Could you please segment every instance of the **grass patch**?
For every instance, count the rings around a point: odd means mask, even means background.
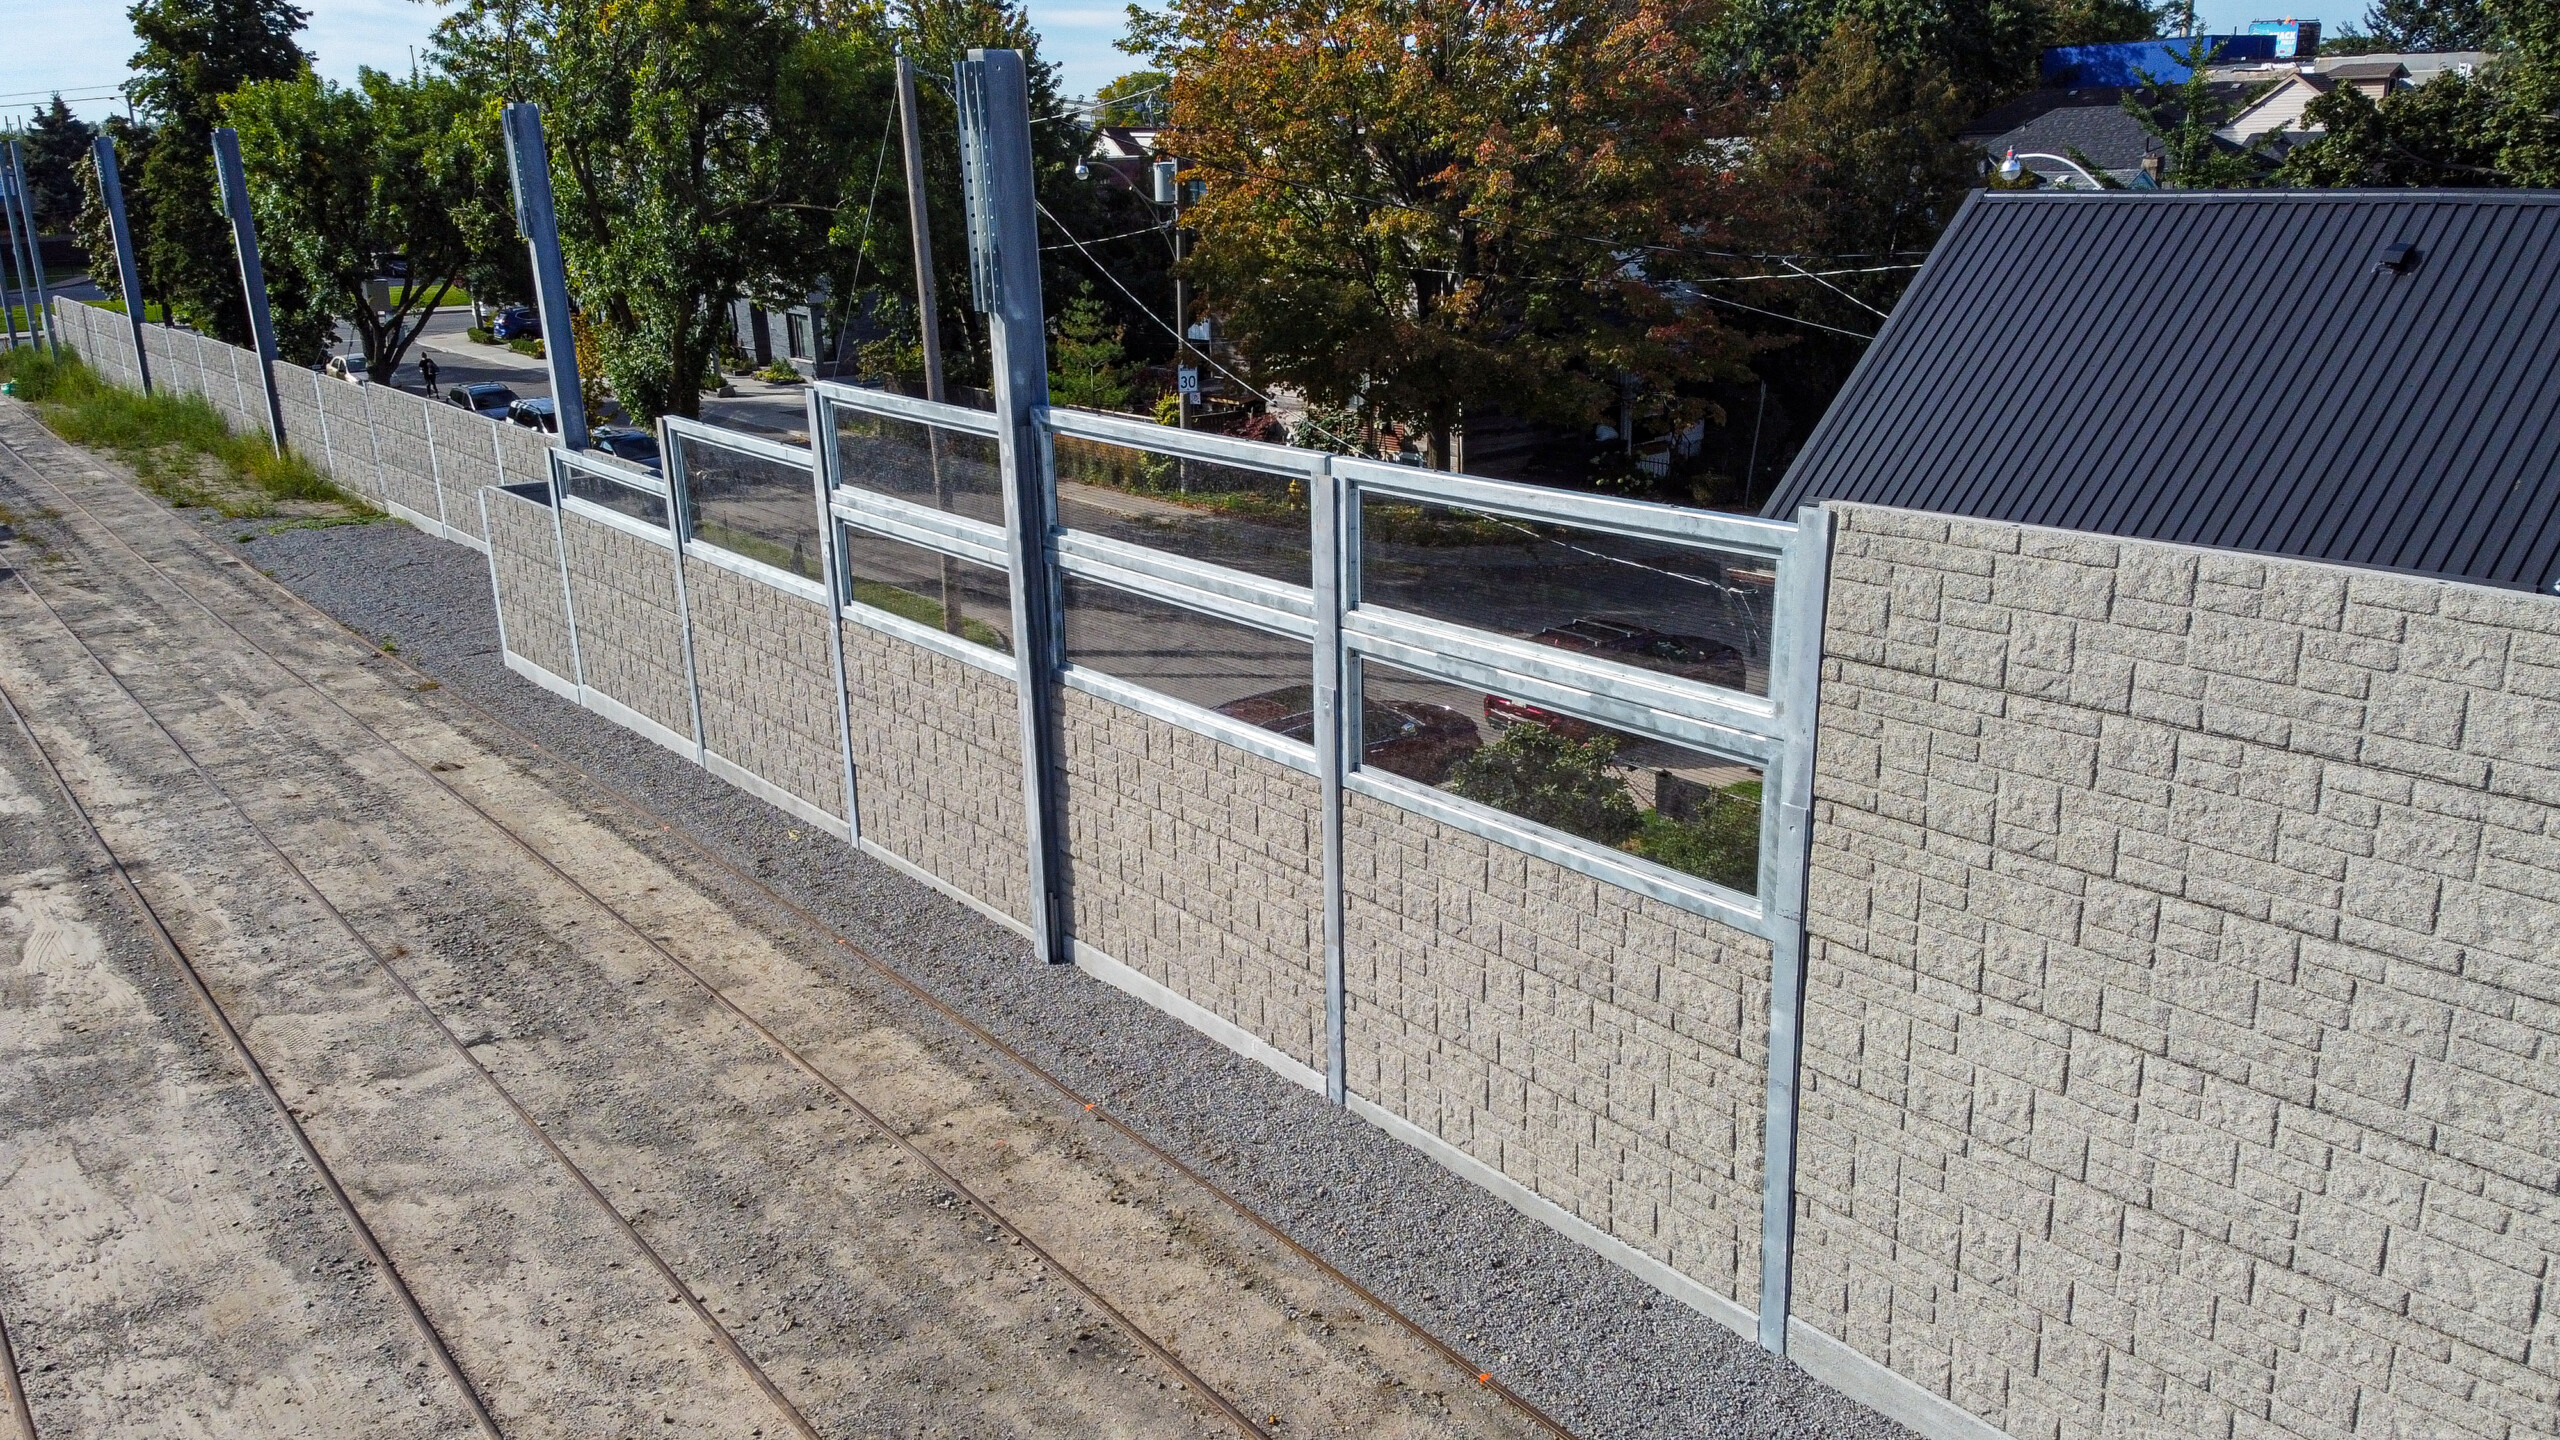
[[[146,301],[144,317],[146,323],[163,323],[168,319],[165,307],[160,303]],[[124,303],[119,299],[103,299],[92,302],[83,302],[120,315],[126,313]]]
[[[943,605],[934,599],[884,582],[855,580],[852,587],[854,600],[935,630],[948,630]],[[1010,643],[1001,632],[971,617],[962,616],[960,637],[981,646],[1010,654]]]
[[[0,355],[0,376],[9,394],[33,404],[44,424],[67,442],[112,453],[131,467],[142,486],[173,505],[211,508],[230,519],[267,518],[295,506],[297,521],[327,517],[334,523],[373,518],[377,512],[337,486],[296,452],[277,455],[264,434],[235,434],[217,411],[199,396],[145,396],[109,384],[71,353],[59,360],[30,348]],[[317,506],[337,513],[312,514]]]

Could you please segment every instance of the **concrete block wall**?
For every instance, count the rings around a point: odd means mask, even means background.
[[[486,504],[489,554],[496,603],[508,650],[565,683],[575,684],[578,672],[563,588],[553,511],[550,504],[502,489],[489,489],[479,497]]]
[[[508,483],[499,472],[494,422],[464,409],[422,397],[420,401],[447,526],[484,541],[476,498],[481,488]],[[514,477],[518,484],[541,478],[535,472]]]
[[[1770,946],[1766,941],[1357,792],[1344,797],[1346,1037],[1349,1088],[1718,1296],[1750,1308],[1757,1302]]]
[[[565,508],[558,517],[583,684],[686,740],[696,739],[675,559],[672,549]]]
[[[1321,793],[1315,777],[1084,692],[1060,689],[1063,846],[1074,936],[1320,1073],[1327,1065],[1324,977]]]
[[[1838,507],[1816,782],[1795,1317],[2020,1440],[2156,1434],[2196,1437],[2548,1437],[2560,1428],[2560,818],[2560,599],[2372,572],[1858,507]]]
[[[436,478],[438,466],[431,449],[422,398],[372,384],[351,387],[361,396],[380,466],[380,481],[385,499],[433,522],[444,523],[443,504]]]
[[[393,497],[380,462],[380,447],[371,425],[371,408],[363,387],[319,375],[314,387],[323,415],[324,430],[309,439],[324,450],[334,479],[343,487],[380,505]]]
[[[844,817],[842,746],[830,617],[826,606],[707,561],[685,560],[688,611],[693,629],[704,743],[711,752],[832,816]]]
[[[854,756],[857,813],[862,837],[1019,922],[1028,916],[1027,847],[1017,698],[1013,680],[849,621],[841,621]]]

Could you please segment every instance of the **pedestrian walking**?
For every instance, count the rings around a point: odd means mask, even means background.
[[[431,356],[422,354],[418,365],[424,392],[431,397],[434,395],[438,368]]]

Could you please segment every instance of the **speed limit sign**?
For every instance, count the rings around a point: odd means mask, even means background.
[[[1177,368],[1177,389],[1180,394],[1197,398],[1201,392],[1199,368],[1194,366],[1183,366]]]

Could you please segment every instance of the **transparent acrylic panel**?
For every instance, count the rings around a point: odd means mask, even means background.
[[[1302,478],[1064,435],[1054,435],[1053,444],[1060,525],[1162,550],[1299,586],[1312,585],[1310,501]]]
[[[1587,656],[1766,695],[1775,561],[1453,508],[1365,495],[1361,506],[1360,601],[1541,642]]]
[[[660,528],[668,527],[669,515],[666,500],[654,491],[621,483],[582,466],[571,464],[562,467],[567,495],[630,516]]]
[[[906,420],[838,408],[835,412],[839,473],[843,484],[997,526],[1005,524],[1004,495],[996,439]]]
[[[1223,713],[1312,744],[1312,725],[1301,717],[1292,730],[1288,717],[1311,708],[1312,646],[1079,577],[1062,576],[1065,645],[1068,662],[1144,686],[1175,699]]]
[[[838,531],[853,601],[1006,654],[1012,654],[1009,578],[1003,571],[841,524]]]
[[[820,520],[812,469],[718,446],[694,435],[675,436],[684,469],[689,529],[693,539],[810,579],[823,579]]]
[[[1762,775],[1758,768],[1655,738],[1627,734],[1504,696],[1415,675],[1366,659],[1360,662],[1359,765],[1429,785],[1515,816],[1747,894],[1758,891]]]

